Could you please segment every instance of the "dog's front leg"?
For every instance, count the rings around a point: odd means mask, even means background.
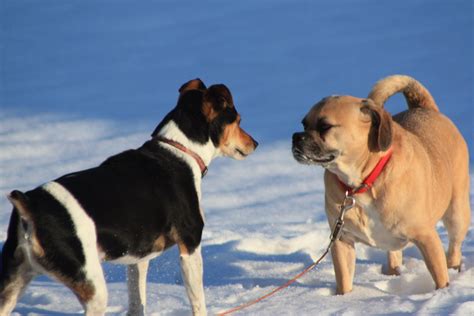
[[[127,271],[127,279],[129,299],[129,306],[128,310],[127,315],[132,316],[141,315],[145,315],[146,301],[146,284],[148,265],[149,267],[149,261],[143,261],[136,264],[129,265]]]
[[[199,246],[193,251],[189,251],[184,244],[179,244],[181,267],[181,271],[188,297],[192,306],[193,315],[206,315],[207,313],[205,303],[203,283],[203,265],[201,253],[201,247]]]
[[[400,269],[401,268],[403,255],[402,250],[399,250],[395,251],[388,251],[387,254],[387,264],[386,266],[382,268],[382,272],[387,275],[399,275],[401,274]]]
[[[352,285],[354,276],[355,266],[355,253],[354,242],[341,239],[335,241],[331,248],[331,252],[336,278],[336,294],[341,295],[352,291]]]

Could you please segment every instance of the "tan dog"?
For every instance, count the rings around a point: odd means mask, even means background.
[[[325,169],[325,205],[329,223],[332,228],[340,212],[340,204],[344,201],[345,187],[357,188],[387,154],[392,156],[368,191],[354,195],[356,207],[347,212],[341,237],[331,248],[337,284],[337,295],[351,292],[355,267],[355,242],[359,242],[388,251],[388,274],[397,274],[402,261],[401,249],[411,241],[419,248],[438,289],[449,285],[448,268],[461,269],[461,246],[470,222],[468,151],[465,141],[453,123],[439,111],[430,93],[416,80],[407,76],[395,75],[381,80],[374,87],[366,100],[350,96],[334,96],[325,98],[314,106],[303,120],[304,132],[293,134],[293,155],[299,163],[322,165]],[[386,100],[396,92],[403,92],[410,109],[393,117],[382,108]],[[449,235],[449,248],[446,256],[434,225],[442,219]]]

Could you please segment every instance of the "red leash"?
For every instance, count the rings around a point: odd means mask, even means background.
[[[328,253],[332,245],[339,237],[342,231],[342,228],[344,224],[344,216],[347,211],[351,209],[355,206],[355,200],[353,196],[349,195],[349,192],[347,192],[343,202],[341,206],[341,211],[339,217],[336,222],[330,237],[330,241],[326,249],[320,258],[310,265],[297,275],[288,281],[284,284],[278,287],[264,295],[254,300],[223,312],[217,314],[218,316],[222,316],[230,314],[248,307],[253,305],[271,296],[285,288],[286,288],[315,267],[323,260]]]
[[[284,284],[278,287],[264,295],[252,301],[233,308],[223,312],[216,314],[219,316],[228,315],[235,312],[243,309],[253,305],[271,296],[295,282],[296,280],[306,274],[322,261],[329,251],[332,241],[330,245],[319,259],[306,268],[301,272],[293,278],[288,281]]]
[[[346,192],[344,200],[340,208],[340,214],[333,228],[331,235],[329,244],[320,258],[284,284],[278,287],[264,295],[254,300],[217,314],[219,316],[228,315],[251,306],[265,299],[286,288],[315,267],[325,258],[334,242],[339,239],[344,223],[344,217],[346,212],[354,207],[356,202],[354,196],[356,194],[364,193],[370,189],[390,159],[392,154],[392,149],[389,149],[385,156],[383,156],[369,175],[362,183],[359,187],[355,188],[348,187],[346,184],[339,180],[340,183]]]

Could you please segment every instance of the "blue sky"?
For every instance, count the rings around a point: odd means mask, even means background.
[[[443,112],[457,124],[472,148],[473,98],[473,9],[471,0],[437,1],[377,1],[373,0],[313,1],[179,1],[23,1],[1,0],[2,46],[0,105],[4,111],[18,113],[57,113],[73,116],[119,120],[124,125],[150,131],[175,103],[179,86],[191,78],[200,77],[207,83],[225,83],[231,88],[238,108],[243,117],[243,125],[261,141],[270,142],[289,138],[292,132],[300,128],[299,122],[309,107],[326,95],[339,94],[366,95],[375,81],[387,75],[398,73],[411,75],[419,80],[431,91]],[[399,96],[386,106],[393,113],[406,108],[403,99]]]

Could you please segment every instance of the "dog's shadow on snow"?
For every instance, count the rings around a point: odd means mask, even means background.
[[[312,263],[311,257],[307,254],[299,252],[285,255],[265,255],[248,252],[239,251],[234,248],[239,241],[231,241],[223,244],[203,246],[202,251],[204,266],[204,286],[218,286],[236,284],[240,284],[245,288],[273,286],[278,286],[288,280],[283,276],[281,277],[276,274],[274,277],[255,277],[247,276],[248,272],[235,264],[236,262],[249,261],[261,262],[298,263],[306,266]],[[183,284],[179,262],[179,253],[175,246],[157,258],[151,261],[147,278],[148,282],[171,284]],[[118,265],[106,263],[103,265],[107,282],[126,282],[126,267],[122,265]],[[307,286],[302,283],[301,286]]]
[[[204,248],[203,255],[205,264],[204,275],[205,285],[212,286],[217,286],[235,284],[239,284],[246,288],[274,286],[278,286],[288,281],[286,273],[283,277],[276,272],[274,276],[263,276],[261,277],[249,276],[247,271],[234,263],[239,262],[273,262],[295,264],[302,264],[306,266],[310,265],[312,261],[311,257],[307,254],[299,252],[288,254],[263,254],[236,250],[237,241],[233,241],[218,245],[211,245]],[[301,286],[307,286],[302,283]]]
[[[302,253],[295,253],[284,255],[265,255],[248,252],[239,251],[234,248],[239,241],[231,241],[223,244],[203,246],[202,251],[204,266],[204,286],[216,286],[234,284],[240,284],[245,288],[251,288],[255,286],[276,286],[287,281],[285,277],[249,277],[244,269],[234,264],[241,261],[302,263],[306,266],[312,263],[310,255]],[[173,247],[160,256],[150,262],[148,273],[147,281],[155,283],[176,284],[183,285],[180,267],[179,253],[177,247]],[[102,265],[107,283],[126,282],[126,265],[114,264],[106,262]],[[55,281],[44,275],[40,275],[34,279],[46,285]],[[28,311],[23,312],[34,313],[39,312],[34,310]],[[0,247],[3,248],[4,242],[1,242]]]
[[[300,264],[305,267],[314,262],[307,253],[299,252],[288,254],[264,254],[237,250],[238,240],[216,245],[203,245],[202,252],[204,264],[204,286],[220,286],[238,284],[247,289],[257,286],[261,287],[278,286],[289,280],[286,272],[283,277],[276,272],[274,276],[252,276],[242,267],[236,264],[244,262],[269,262],[295,264]],[[174,284],[183,285],[177,247],[173,247],[160,256],[150,262],[147,281],[154,283]],[[372,286],[382,292],[403,295],[426,293],[431,291],[431,279],[427,271],[424,276],[413,276],[418,272],[412,271],[410,277],[394,277],[385,281],[375,282]],[[386,261],[386,252],[368,247],[357,250],[365,252],[364,259],[359,257],[356,264],[357,274],[364,273],[364,266],[383,265]],[[126,265],[104,263],[103,268],[107,283],[126,282]],[[404,259],[422,260],[422,256],[415,247],[409,247],[404,250]],[[472,268],[472,253],[468,251],[464,269]],[[45,276],[40,276],[34,280],[48,284],[54,281]],[[319,288],[320,286],[311,282],[307,284],[298,282],[296,286]],[[404,288],[410,288],[411,283],[427,283],[423,286],[416,286],[414,291],[405,291]],[[41,311],[34,309],[21,309],[26,313],[36,313]],[[321,287],[332,287],[336,284],[328,284],[321,279]],[[326,264],[331,260],[329,255],[326,260]],[[0,242],[0,247],[3,248],[4,242]],[[293,274],[301,272],[297,270]]]

